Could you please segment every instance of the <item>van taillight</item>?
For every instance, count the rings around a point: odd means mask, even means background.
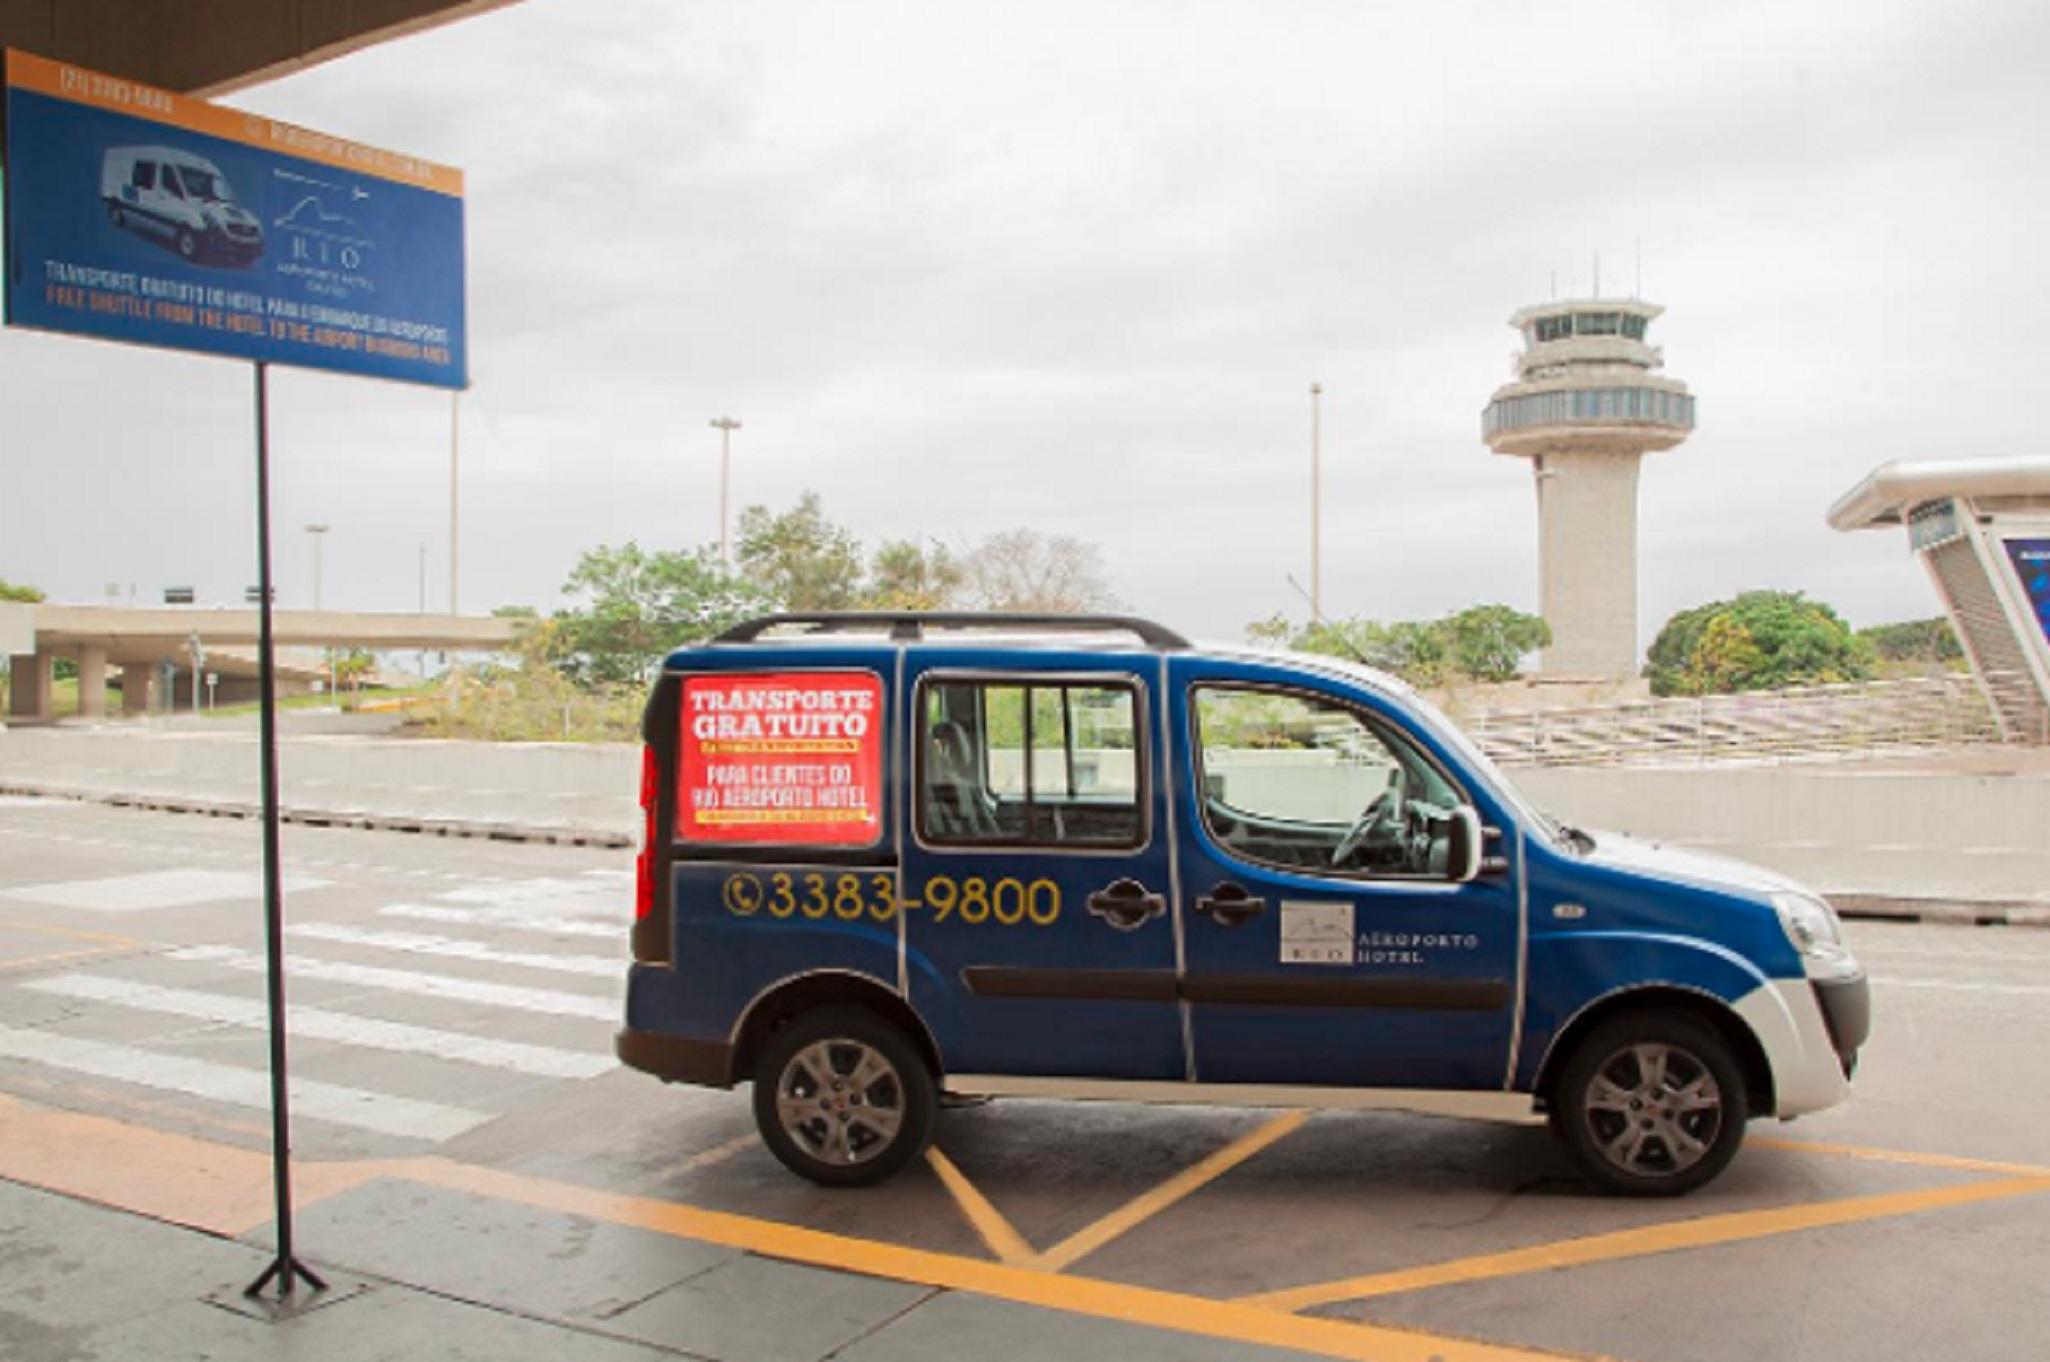
[[[658,766],[655,747],[644,746],[640,801],[644,816],[644,838],[636,861],[636,921],[646,919],[653,910],[655,898],[655,868]]]

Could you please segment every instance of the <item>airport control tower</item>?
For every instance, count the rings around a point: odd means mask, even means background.
[[[1644,452],[1671,448],[1685,439],[1695,425],[1695,400],[1681,383],[1662,374],[1662,352],[1645,341],[1647,327],[1664,309],[1640,300],[1563,300],[1524,308],[1509,318],[1526,343],[1515,363],[1515,379],[1495,392],[1483,416],[1483,438],[1494,453],[1531,459],[1538,496],[1542,613],[1552,629],[1553,643],[1543,654],[1542,672],[1557,678],[1626,678],[1638,673],[1636,526],[1638,467]]]

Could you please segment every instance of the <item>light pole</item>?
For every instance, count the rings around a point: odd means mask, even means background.
[[[449,614],[453,617],[459,613],[458,589],[459,537],[458,497],[460,391],[451,391],[450,432],[450,533],[449,556],[450,594]]]
[[[1311,475],[1310,594],[1312,611],[1315,621],[1321,622],[1323,618],[1321,607],[1321,406],[1322,384],[1313,381],[1309,389],[1311,401]]]
[[[325,536],[331,527],[324,523],[312,523],[305,526],[305,530],[312,538],[314,553],[314,569],[313,608],[317,613],[322,607],[322,548]]]
[[[324,538],[331,527],[323,522],[305,525],[305,530],[312,538],[314,549],[314,610],[317,614],[322,608],[322,564]],[[334,685],[332,648],[324,649],[329,674],[328,687],[331,701],[333,697]]]
[[[732,432],[741,428],[742,422],[723,416],[710,421],[710,426],[721,431],[720,450],[719,541],[722,568],[731,569],[728,535],[728,494],[730,467],[730,437]]]

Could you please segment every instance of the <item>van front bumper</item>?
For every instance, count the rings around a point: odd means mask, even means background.
[[[1859,1051],[1870,1037],[1871,1013],[1869,981],[1861,972],[1850,977],[1811,980],[1818,1006],[1833,1047],[1847,1079],[1854,1073]]]
[[[620,1029],[615,1038],[615,1053],[624,1065],[655,1076],[665,1081],[725,1089],[733,1086],[732,1047],[725,1043],[692,1040],[660,1033],[637,1030],[629,1027]]]

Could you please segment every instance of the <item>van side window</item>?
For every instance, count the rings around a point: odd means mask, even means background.
[[[1451,813],[1465,798],[1434,762],[1396,728],[1343,703],[1295,691],[1232,686],[1198,687],[1193,702],[1205,825],[1219,845],[1243,859],[1286,868],[1358,876],[1437,877],[1447,873]]]
[[[134,164],[131,181],[136,188],[144,190],[154,189],[156,181],[156,166],[154,162],[139,160]]]
[[[921,689],[918,735],[918,827],[927,844],[1137,847],[1145,841],[1143,764],[1139,752],[1137,687],[1111,683],[995,681],[928,681]]]

